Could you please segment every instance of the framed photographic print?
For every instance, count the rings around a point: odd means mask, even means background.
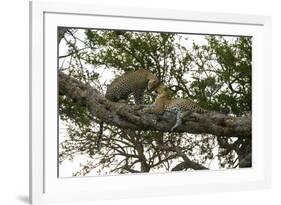
[[[248,15],[224,14],[154,9],[124,8],[81,4],[37,1],[30,3],[30,171],[30,200],[32,204],[137,197],[243,190],[270,187],[271,181],[271,86],[270,78],[271,72],[271,21],[270,17]]]

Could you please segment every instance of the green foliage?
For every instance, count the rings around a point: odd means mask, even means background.
[[[140,68],[147,68],[157,75],[162,82],[171,88],[177,98],[190,98],[208,110],[212,110],[239,116],[251,111],[252,98],[251,77],[252,46],[251,37],[233,37],[209,35],[196,35],[165,33],[140,32],[82,29],[68,29],[60,43],[59,69],[77,79],[88,83],[100,89],[101,93],[105,93],[106,85],[115,77]],[[142,172],[146,171],[169,170],[175,165],[183,160],[183,154],[195,162],[211,168],[210,164],[218,162],[215,167],[229,168],[237,166],[237,159],[241,154],[234,145],[230,151],[225,152],[225,143],[229,147],[237,141],[235,137],[230,141],[218,144],[217,136],[181,134],[177,133],[135,132],[120,129],[110,125],[105,125],[102,140],[102,147],[99,151],[93,144],[99,133],[99,120],[90,115],[87,108],[63,96],[59,96],[59,113],[61,121],[66,123],[67,133],[63,136],[64,140],[60,145],[60,156],[61,162],[68,159],[73,159],[78,155],[86,155],[91,158],[73,175],[87,175],[94,169],[94,174]],[[104,71],[110,71],[114,76],[106,81],[101,81]],[[150,93],[146,93],[145,104],[151,104],[154,98]],[[244,149],[242,155],[250,152],[250,148]],[[240,145],[245,144],[251,145],[249,141],[245,142],[241,141]]]

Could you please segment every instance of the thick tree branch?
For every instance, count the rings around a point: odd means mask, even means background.
[[[111,102],[106,99],[94,88],[87,84],[85,84],[59,71],[58,79],[59,81],[59,94],[64,95],[81,104],[88,107],[90,112],[95,116],[106,123],[114,125],[125,129],[140,130],[156,130],[164,132],[169,132],[171,128],[175,124],[176,118],[175,114],[168,112],[160,115],[142,112],[140,111],[140,107],[136,105],[129,105],[122,103]],[[200,114],[194,113],[184,118],[182,124],[174,132],[186,132],[196,134],[213,134],[217,136],[238,137],[246,137],[251,136],[251,115],[248,115],[240,117],[234,117],[219,113],[212,112],[210,113]]]
[[[184,160],[186,161],[180,163],[173,168],[172,167],[172,171],[180,171],[185,170],[189,168],[195,170],[204,170],[209,169],[200,164],[192,161],[188,159]]]
[[[204,166],[189,159],[189,157],[183,152],[182,151],[179,147],[161,146],[160,145],[160,149],[172,152],[175,152],[177,156],[181,157],[184,161],[178,164],[173,168],[172,167],[172,171],[179,171],[189,169],[189,168],[195,170],[199,170],[208,169],[208,168]]]

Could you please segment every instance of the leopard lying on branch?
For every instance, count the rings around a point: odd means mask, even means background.
[[[171,128],[171,132],[172,131],[182,124],[182,119],[187,115],[193,113],[206,113],[211,112],[202,108],[194,102],[188,99],[182,99],[180,98],[172,99],[172,94],[168,87],[162,84],[157,87],[155,91],[157,94],[156,100],[152,106],[144,109],[143,111],[146,112],[162,114],[166,111],[172,112],[176,113],[176,121],[175,125]]]

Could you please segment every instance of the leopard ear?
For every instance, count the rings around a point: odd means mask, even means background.
[[[169,90],[169,89],[166,85],[162,84],[161,85],[161,89],[166,92],[170,91]]]
[[[165,89],[165,93],[166,91],[170,97],[174,96],[174,92],[168,87],[166,87]]]

